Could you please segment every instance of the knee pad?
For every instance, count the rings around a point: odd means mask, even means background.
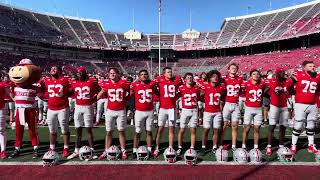
[[[301,134],[301,130],[293,129],[292,134],[296,136],[299,136]]]
[[[315,130],[314,129],[310,129],[306,128],[306,134],[310,136],[311,136],[315,134]]]
[[[293,127],[293,129],[300,130],[302,129],[304,125],[304,121],[302,120],[300,121],[295,121]]]

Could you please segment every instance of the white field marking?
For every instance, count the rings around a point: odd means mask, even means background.
[[[175,163],[171,164],[169,164],[164,161],[71,161],[61,164],[62,165],[115,165],[174,165],[185,165],[184,161],[179,161]],[[299,162],[285,163],[277,162],[249,163],[245,163],[227,162],[205,161],[204,161],[196,165],[199,166],[204,165],[221,166],[221,165],[232,166],[271,166],[320,166],[320,163],[314,162]],[[27,165],[32,165],[37,166],[42,165],[42,162],[1,162],[0,165],[22,165],[20,166]]]
[[[70,137],[76,137],[76,135],[72,134],[71,133]],[[61,137],[65,136],[61,134],[60,137]]]

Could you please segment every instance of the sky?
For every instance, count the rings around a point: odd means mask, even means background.
[[[105,31],[120,32],[125,32],[133,28],[133,18],[134,20],[135,29],[145,33],[151,33],[158,32],[158,0],[74,0],[0,0],[0,2],[13,5],[17,7],[34,10],[34,11],[71,16],[94,19],[98,19],[101,21]],[[308,0],[162,0],[161,32],[180,33],[190,27],[190,13],[191,15],[191,27],[196,30],[203,32],[210,31],[219,31],[225,17],[234,17],[249,14],[262,12],[282,8],[307,2]],[[270,2],[271,1],[271,9]]]

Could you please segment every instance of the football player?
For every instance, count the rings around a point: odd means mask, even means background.
[[[246,145],[248,138],[248,134],[251,128],[252,123],[253,124],[254,130],[254,149],[258,149],[259,138],[260,134],[260,125],[261,127],[263,121],[262,106],[262,99],[265,88],[265,83],[262,81],[260,72],[255,69],[250,71],[250,79],[246,82],[242,84],[242,89],[245,93],[246,97],[245,106],[244,123],[243,135],[242,144],[242,148],[246,149]]]
[[[7,157],[6,154],[6,144],[7,140],[6,127],[6,120],[7,112],[5,106],[5,98],[9,93],[9,89],[6,82],[0,80],[0,157],[1,159],[5,159]],[[1,76],[1,71],[0,73],[0,78]]]
[[[8,92],[5,97],[5,100],[8,108],[6,109],[9,109],[9,119],[10,125],[14,122],[14,118],[15,104],[13,100],[11,98]],[[8,75],[4,75],[3,80],[6,85],[7,89],[8,87],[10,91],[13,91],[14,85],[15,84],[11,81],[10,80]]]
[[[178,76],[173,76],[172,69],[171,67],[165,67],[163,70],[163,76],[161,76],[155,79],[154,80],[159,88],[160,107],[159,111],[158,120],[158,126],[159,126],[156,139],[156,147],[154,151],[154,158],[157,158],[159,154],[159,147],[166,122],[168,122],[169,128],[169,147],[173,148],[176,119],[177,117],[176,102],[178,98],[177,95],[178,91],[178,87],[182,84],[182,79]]]
[[[296,90],[295,99],[295,104],[294,109],[295,119],[293,127],[292,136],[292,142],[291,151],[295,154],[297,150],[296,145],[303,126],[306,122],[306,133],[308,137],[308,152],[315,154],[319,153],[314,143],[315,125],[317,114],[317,109],[316,104],[317,98],[317,94],[319,90],[319,78],[315,70],[315,65],[313,61],[304,61],[302,64],[304,70],[298,70],[293,73],[293,78],[295,85],[295,92]]]
[[[225,131],[229,123],[231,123],[232,131],[232,145],[231,147],[233,151],[236,149],[237,135],[238,127],[238,123],[240,118],[239,99],[239,94],[241,86],[243,82],[243,78],[237,75],[239,66],[233,63],[228,66],[228,71],[229,71],[228,75],[224,78],[224,82],[226,89],[226,102],[223,109],[223,117],[224,121],[222,135],[222,140]]]
[[[208,134],[211,128],[213,128],[213,135],[212,139],[213,143],[212,152],[214,155],[217,149],[218,143],[218,142],[221,130],[222,116],[222,111],[223,103],[225,96],[225,86],[222,82],[222,80],[220,72],[216,70],[212,70],[206,74],[209,81],[209,83],[204,85],[203,90],[205,103],[204,114],[203,124],[202,143],[201,156],[205,155],[207,139],[208,138]]]
[[[97,104],[96,120],[94,125],[97,126],[99,125],[100,120],[102,113],[103,115],[104,107],[105,107],[107,102],[107,98],[106,95],[104,95],[98,99]],[[102,87],[104,86],[104,84],[106,81],[103,76],[101,76],[98,82],[99,86]]]
[[[78,80],[73,82],[71,85],[71,89],[75,96],[75,100],[74,123],[76,130],[76,138],[75,149],[73,153],[66,158],[71,159],[75,158],[79,156],[79,151],[81,144],[82,132],[82,128],[85,127],[87,131],[88,135],[88,142],[91,149],[94,150],[94,139],[92,130],[94,118],[94,109],[93,105],[96,101],[99,88],[97,80],[88,76],[88,73],[85,67],[82,66],[77,69]]]
[[[201,125],[203,124],[203,117],[204,105],[204,101],[201,96],[198,100],[198,118],[199,116],[198,124]],[[199,87],[203,87],[206,82],[207,84],[207,79],[206,74],[207,73],[203,72],[200,74],[200,78],[196,80],[196,82]]]
[[[57,137],[57,133],[58,125],[60,125],[63,136],[64,145],[62,157],[67,158],[69,154],[68,148],[70,136],[69,129],[69,105],[68,98],[71,86],[67,78],[63,77],[62,72],[62,68],[59,66],[53,66],[50,71],[52,78],[46,79],[44,82],[45,92],[49,93],[48,94],[48,104],[47,123],[49,128],[50,136],[50,150],[54,151]]]
[[[155,83],[149,79],[149,75],[147,70],[141,70],[139,73],[139,79],[131,84],[130,93],[135,99],[135,108],[136,108],[134,120],[135,120],[135,132],[133,148],[133,159],[136,159],[136,155],[137,149],[139,145],[141,132],[145,127],[146,133],[146,135],[147,149],[150,155],[151,154],[152,146],[152,135],[153,113],[154,108],[153,101],[153,94],[154,94],[156,90]]]
[[[105,123],[106,127],[105,146],[105,151],[100,155],[99,159],[104,159],[107,155],[107,151],[112,144],[112,140],[115,123],[117,124],[117,128],[119,132],[119,139],[121,148],[122,156],[122,160],[126,160],[127,156],[125,147],[126,145],[126,140],[125,131],[127,123],[126,116],[126,110],[125,108],[129,94],[130,87],[128,81],[120,79],[120,73],[118,69],[114,68],[109,68],[109,80],[107,80],[98,95],[98,99],[102,97],[106,93],[108,103],[107,108],[105,114],[106,118]]]
[[[197,103],[200,96],[200,89],[196,84],[194,81],[194,78],[192,73],[186,73],[184,77],[185,83],[185,84],[179,87],[179,93],[181,97],[182,109],[180,119],[180,127],[178,135],[178,146],[177,155],[180,156],[181,154],[183,141],[185,130],[185,129],[189,123],[190,131],[191,144],[190,148],[194,149],[195,145],[196,137],[196,131],[198,116],[198,110]]]
[[[283,147],[286,128],[288,126],[288,122],[289,114],[287,106],[287,99],[289,92],[290,87],[292,86],[292,82],[290,78],[287,78],[284,69],[278,67],[275,71],[275,78],[270,79],[266,80],[267,90],[265,90],[269,92],[270,98],[269,122],[268,141],[268,143],[265,154],[268,156],[272,156],[272,149],[271,147],[274,130],[277,124],[279,124],[279,147]]]

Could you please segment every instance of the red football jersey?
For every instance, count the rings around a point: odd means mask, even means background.
[[[245,105],[249,107],[261,107],[262,105],[263,89],[264,91],[265,85],[264,81],[262,81],[257,84],[253,84],[251,79],[248,80],[248,81],[242,84],[241,89],[242,87],[245,93],[246,100]]]
[[[203,88],[204,92],[204,96],[205,106],[204,111],[207,112],[212,113],[221,112],[221,101],[224,99],[225,95],[225,85],[222,83],[215,87],[210,83],[206,84],[205,84]]]
[[[155,89],[155,83],[152,81],[148,82],[145,84],[138,80],[138,81],[133,82],[130,87],[130,88],[134,93],[135,102],[135,106],[136,110],[143,111],[151,111],[154,109],[153,100]]]
[[[128,81],[124,80],[120,80],[116,82],[112,82],[111,80],[107,80],[104,84],[102,88],[104,89],[107,94],[108,101],[107,108],[111,110],[124,110],[128,99],[127,100],[127,95],[129,92],[130,86]]]
[[[97,81],[94,79],[90,78],[86,81],[82,81],[78,80],[73,82],[71,86],[75,96],[77,106],[78,105],[92,105],[96,100],[96,96],[98,92],[99,87]]]
[[[5,81],[3,82],[8,89],[9,87],[10,92],[13,92],[13,90],[15,86],[15,84],[11,81]],[[5,101],[8,102],[13,102],[13,101],[8,93],[6,94],[5,95]]]
[[[233,103],[238,103],[239,99],[240,92],[241,86],[241,85],[243,82],[243,77],[236,76],[234,77],[226,76],[224,79],[224,83],[226,87],[226,102]]]
[[[197,107],[197,103],[200,96],[200,89],[199,87],[195,85],[192,87],[187,87],[187,85],[185,84],[181,86],[180,85],[179,89],[178,89],[181,94],[181,96],[182,108],[189,109],[196,109]]]
[[[315,104],[317,100],[317,96],[319,85],[319,76],[313,77],[310,76],[307,72],[303,71],[295,71],[293,74],[297,81],[295,84],[295,101],[296,103],[309,104]]]
[[[68,99],[69,89],[70,91],[71,86],[68,79],[64,77],[62,77],[56,80],[53,78],[49,78],[45,80],[45,93],[49,94],[48,95],[48,108],[52,110],[60,110],[68,107],[69,104]]]
[[[0,81],[0,109],[3,109],[5,106],[5,94],[6,96],[5,90],[6,86],[6,82],[2,81],[1,83]]]
[[[267,87],[269,87],[269,89],[268,91],[270,95],[270,104],[271,104],[277,107],[287,107],[287,99],[289,96],[289,90],[292,84],[292,80],[289,78],[287,78],[284,82],[280,82],[275,79],[277,78],[273,78],[265,81]],[[278,92],[278,96],[277,94],[276,92]]]
[[[178,98],[177,96],[178,88],[182,83],[181,77],[177,76],[170,80],[165,79],[165,77],[159,77],[153,80],[155,81],[159,88],[160,96],[159,94],[160,104],[160,108],[168,109],[175,108],[176,108],[176,102]]]

